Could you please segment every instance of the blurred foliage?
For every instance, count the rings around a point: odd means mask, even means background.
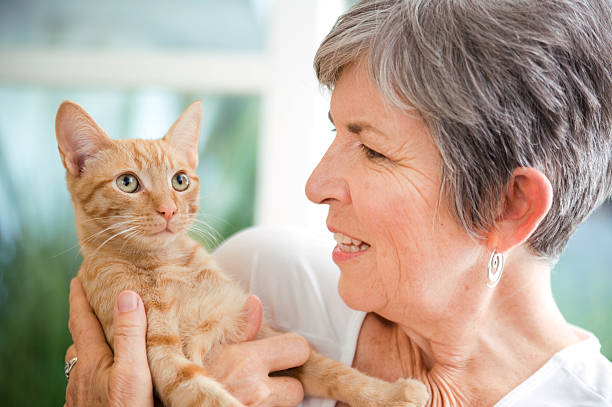
[[[67,327],[69,281],[78,268],[81,260],[72,255],[59,257],[55,255],[69,245],[73,245],[76,238],[73,229],[65,226],[57,240],[39,240],[35,230],[22,229],[22,238],[18,241],[8,265],[3,260],[1,276],[2,298],[0,305],[0,396],[5,406],[62,406],[66,382],[62,369],[65,349],[72,342]]]
[[[61,166],[52,131],[54,121],[50,120],[36,136],[41,139],[52,138],[46,147],[49,160],[33,163],[38,171],[25,173],[8,165],[9,160],[2,147],[8,144],[7,134],[0,134],[0,175],[4,183],[0,188],[0,209],[6,212],[0,218],[0,342],[0,398],[5,406],[59,406],[63,404],[66,381],[63,373],[64,353],[71,341],[67,327],[69,282],[76,273],[81,261],[78,251],[71,204],[67,196],[63,175],[44,182],[51,183],[50,191],[59,191],[58,207],[51,206],[52,198],[31,202],[33,210],[28,210],[28,202],[35,195],[26,180],[31,177],[45,178],[50,173],[63,173],[56,166]],[[195,99],[203,99],[205,107],[209,108],[207,125],[202,129],[198,174],[201,180],[201,218],[216,228],[217,241],[201,235],[194,236],[212,250],[223,238],[253,224],[259,99],[255,97],[208,97],[193,94],[177,96],[176,116]],[[126,109],[114,120],[123,123],[122,128],[134,127],[125,124],[133,120],[133,109]],[[21,160],[33,161],[27,142],[21,149]],[[129,106],[138,100],[128,94],[121,97]],[[57,108],[61,98],[55,95],[46,99]],[[0,124],[6,124],[7,116],[0,116]],[[51,223],[51,228],[42,227],[42,223]],[[111,133],[112,138],[120,138]]]

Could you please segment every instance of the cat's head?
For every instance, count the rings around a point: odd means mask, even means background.
[[[199,183],[195,170],[198,162],[198,144],[202,115],[202,107],[199,101],[189,106],[171,127],[163,138],[156,140],[114,140],[109,138],[85,110],[75,103],[65,101],[59,107],[56,118],[56,133],[60,155],[66,171],[67,182],[74,206],[81,245],[113,247],[129,247],[137,249],[153,249],[164,245],[173,240],[190,226],[198,211]]]

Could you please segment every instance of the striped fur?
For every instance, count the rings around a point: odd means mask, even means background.
[[[109,345],[113,345],[113,307],[119,292],[128,289],[138,292],[144,303],[148,319],[147,344],[148,360],[157,395],[166,406],[242,406],[239,402],[206,372],[202,364],[203,357],[222,343],[233,343],[245,340],[245,323],[244,306],[248,295],[218,268],[209,254],[186,234],[198,210],[197,143],[200,131],[201,105],[197,102],[190,106],[161,140],[111,140],[84,110],[74,103],[64,102],[59,108],[56,120],[56,131],[61,158],[67,170],[66,179],[74,206],[78,236],[84,260],[78,274],[90,303],[102,325]],[[368,377],[338,362],[324,358],[313,351],[305,366],[286,372],[302,381],[306,394],[334,398],[356,406],[421,406],[427,398],[424,386],[411,380],[389,383]],[[139,178],[141,189],[131,194],[121,191],[116,184],[117,176],[129,172]],[[183,193],[172,189],[171,177],[181,170],[190,178],[189,187]],[[176,212],[167,224],[159,210],[170,207],[176,207]],[[264,323],[260,336],[274,334]],[[156,233],[167,227],[171,232]]]

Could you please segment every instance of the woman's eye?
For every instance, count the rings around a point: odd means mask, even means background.
[[[189,185],[189,178],[185,173],[181,172],[175,174],[172,179],[172,185],[175,190],[179,191],[183,191],[187,189]]]
[[[387,158],[382,154],[381,154],[374,150],[368,147],[363,144],[360,145],[360,146],[367,158],[371,160],[377,160]]]
[[[139,183],[137,179],[134,175],[130,174],[122,174],[116,179],[116,183],[119,189],[127,193],[132,193],[136,191],[139,187]]]

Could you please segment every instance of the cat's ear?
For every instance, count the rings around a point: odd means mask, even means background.
[[[77,177],[81,172],[86,160],[101,150],[111,145],[112,141],[82,107],[70,101],[63,101],[59,108],[56,117],[56,134],[59,150],[63,164],[67,171]]]
[[[189,106],[181,115],[171,127],[163,139],[168,142],[177,150],[182,153],[188,164],[195,168],[198,164],[198,144],[200,133],[202,118],[202,105],[201,101],[196,101]]]

